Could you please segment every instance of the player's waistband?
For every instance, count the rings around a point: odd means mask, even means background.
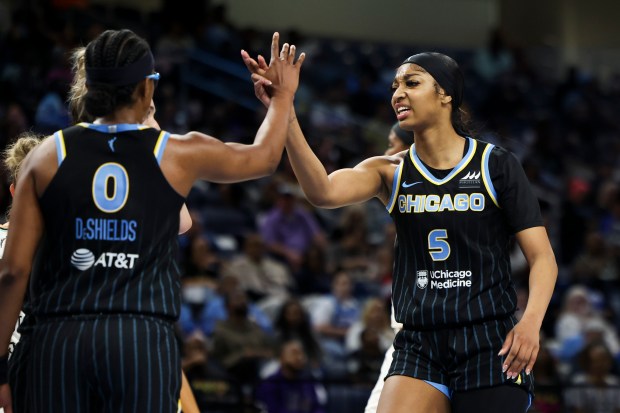
[[[447,323],[431,325],[416,325],[405,323],[403,325],[403,329],[409,331],[432,331],[449,330],[459,328],[470,327],[483,324],[490,322],[503,322],[508,319],[514,316],[514,313],[510,313],[508,314],[491,316],[470,321],[465,322],[453,323]]]
[[[40,324],[71,321],[80,322],[86,322],[104,319],[137,319],[154,322],[170,326],[174,324],[177,321],[171,317],[167,317],[159,315],[135,313],[103,313],[65,314],[57,314],[39,315],[33,316],[35,325]]]

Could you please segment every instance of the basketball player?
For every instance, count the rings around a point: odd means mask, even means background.
[[[85,54],[85,47],[77,47],[73,52],[71,57],[72,65],[72,70],[74,75],[70,87],[68,102],[71,116],[75,123],[86,122],[91,122],[95,120],[85,111],[83,99],[87,92],[86,82],[85,61],[84,52]],[[180,223],[179,234],[183,234],[191,228],[192,222],[187,206],[183,204],[180,214]],[[156,110],[153,100],[151,101],[147,117],[141,123],[156,129],[161,129],[154,117]]]
[[[15,192],[15,185],[21,164],[26,155],[40,143],[42,137],[31,133],[24,133],[12,144],[4,151],[3,163],[10,179],[10,185],[9,189],[12,197]],[[12,335],[9,347],[9,351],[11,355],[11,366],[16,365],[19,367],[24,367],[23,359],[24,357],[24,346],[19,346],[20,334],[24,329],[28,329],[32,319],[27,319],[24,312],[20,312],[19,318]],[[7,234],[8,236],[9,221],[0,226],[0,259],[2,257]],[[21,403],[15,403],[16,411],[22,412],[26,409],[20,409]],[[11,380],[11,387],[17,387],[21,383],[16,383]],[[18,374],[25,376],[26,372],[23,368]],[[25,401],[22,396],[20,402]],[[21,387],[19,391],[25,391]],[[0,408],[0,413],[4,410]],[[18,326],[20,328],[18,333]],[[15,360],[18,360],[15,364]]]
[[[328,174],[307,143],[293,112],[286,149],[294,171],[306,196],[316,206],[334,208],[361,202],[376,196],[383,202],[395,222],[397,233],[392,297],[396,320],[404,326],[395,338],[393,360],[380,397],[378,413],[454,412],[525,412],[529,406],[533,389],[531,372],[539,350],[539,332],[557,277],[557,266],[542,220],[537,200],[517,159],[506,150],[470,137],[462,119],[463,77],[457,63],[448,56],[437,53],[421,53],[408,58],[397,69],[393,83],[392,106],[401,127],[415,133],[415,143],[409,151],[392,156],[371,157],[356,166]],[[530,266],[529,284],[531,297],[520,321],[515,320],[516,292],[510,275],[509,240],[514,234]],[[242,56],[252,75],[257,96],[263,103],[269,103],[269,93],[263,86],[260,74],[268,67],[263,59],[253,60],[243,51]]]
[[[69,98],[69,108],[73,119],[77,122],[92,122],[94,119],[85,111],[84,104],[84,97],[87,93],[85,63],[85,47],[75,48],[72,54],[72,70],[74,74],[70,89]],[[183,371],[182,376],[182,383],[180,397],[180,410],[184,413],[198,413],[199,409],[191,388]],[[192,222],[187,206],[183,204],[180,214],[180,221],[179,234],[183,234],[191,228]],[[154,117],[156,111],[154,102],[151,100],[147,117],[142,123],[156,129],[161,129]]]
[[[304,55],[296,59],[295,46],[284,45],[278,59],[278,33],[274,34],[272,45],[273,61],[267,75],[274,96],[253,145],[227,144],[195,131],[178,137],[139,124],[147,116],[157,77],[149,45],[129,30],[106,31],[87,45],[85,59],[88,90],[85,99],[85,110],[96,118],[94,124],[82,124],[57,132],[54,137],[41,143],[25,160],[20,173],[5,253],[0,269],[0,345],[6,349],[27,285],[31,268],[30,301],[35,322],[28,376],[30,412],[150,411],[175,412],[180,388],[180,361],[172,324],[178,316],[180,291],[175,256],[180,207],[196,178],[229,183],[261,177],[272,173],[278,165],[285,140],[289,116]],[[6,380],[6,350],[0,353],[0,406],[10,407],[10,395]]]
[[[26,403],[28,399],[26,380],[28,350],[29,346],[28,334],[35,322],[32,317],[26,317],[25,313],[21,312],[16,329],[13,334],[10,347],[13,351],[9,369],[8,378],[12,393],[13,406],[17,412],[27,412]],[[80,122],[91,120],[84,110],[83,98],[86,93],[84,60],[85,47],[80,47],[73,52],[73,68],[74,76],[69,97],[71,112],[80,116],[73,116]],[[24,158],[40,141],[42,137],[27,133],[17,139],[5,152],[4,164],[12,179],[10,190],[11,194],[14,194],[18,170]],[[199,410],[191,388],[183,373],[179,407],[179,411],[186,413],[198,413]],[[181,210],[179,234],[186,232],[192,226],[191,218],[185,204]],[[143,124],[159,129],[158,125],[154,118],[155,108],[152,100],[148,115]],[[0,257],[3,250],[9,223],[0,226]],[[24,306],[28,305],[24,301]]]

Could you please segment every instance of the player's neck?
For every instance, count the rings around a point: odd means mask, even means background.
[[[143,111],[135,107],[124,107],[126,108],[121,108],[112,114],[108,116],[98,118],[92,123],[99,124],[142,124],[147,114]]]
[[[465,139],[456,133],[451,126],[448,130],[442,130],[438,129],[425,131],[425,133],[415,134],[415,149],[418,156],[425,164],[435,169],[443,170],[454,168],[462,159],[465,146]]]

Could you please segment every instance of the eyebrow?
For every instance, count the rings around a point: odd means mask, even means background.
[[[417,73],[407,73],[401,76],[396,75],[393,81],[394,82],[402,81],[406,81],[415,76],[421,76],[423,72],[419,72]]]

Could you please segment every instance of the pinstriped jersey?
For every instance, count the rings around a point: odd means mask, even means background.
[[[466,151],[458,165],[449,171],[437,171],[427,167],[417,156],[414,144],[395,172],[391,196],[387,206],[397,229],[392,299],[394,304],[396,320],[413,329],[462,325],[484,320],[501,318],[514,312],[516,308],[516,293],[511,277],[509,246],[511,236],[522,229],[542,225],[539,208],[521,167],[513,156],[502,149],[478,140],[466,138]],[[501,192],[493,184],[498,180],[501,184]],[[502,201],[511,204],[504,207]]]
[[[54,135],[59,163],[58,170],[39,200],[45,224],[45,233],[38,251],[31,279],[30,296],[33,315],[38,316],[74,314],[121,313],[143,314],[175,319],[179,313],[179,270],[176,262],[179,213],[184,200],[169,184],[159,166],[169,134],[139,125],[102,125],[81,124],[58,132]]]

